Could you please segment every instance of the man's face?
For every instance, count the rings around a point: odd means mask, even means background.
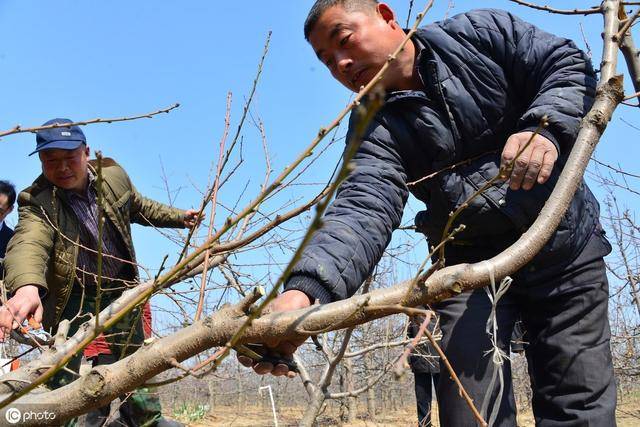
[[[43,150],[38,153],[42,164],[42,169],[45,176],[50,182],[56,186],[67,190],[71,190],[79,193],[85,190],[88,182],[88,169],[89,147],[84,144],[74,150],[52,149]]]
[[[4,221],[4,220],[12,210],[14,207],[9,205],[9,200],[8,195],[1,193],[0,194],[0,222]]]
[[[309,41],[318,57],[329,69],[335,79],[354,92],[358,92],[361,86],[366,85],[384,65],[389,55],[397,48],[404,38],[404,33],[395,21],[393,13],[387,5],[380,3],[377,8],[370,11],[347,11],[341,6],[337,5],[328,9],[321,15],[309,36]],[[398,61],[393,61],[392,65],[383,78],[383,83],[387,90],[402,89],[400,82],[401,74]]]

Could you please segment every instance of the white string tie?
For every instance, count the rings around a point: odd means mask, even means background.
[[[496,289],[495,273],[493,264],[487,261],[483,261],[490,275],[490,285],[483,287],[492,305],[491,311],[486,324],[486,331],[491,342],[492,348],[485,352],[485,356],[491,354],[493,366],[493,371],[491,381],[486,391],[481,409],[481,414],[487,422],[489,426],[493,425],[498,415],[504,389],[504,376],[502,367],[504,363],[509,357],[498,345],[497,305],[500,300],[505,294],[514,280],[508,276],[504,277]],[[488,420],[487,419],[487,413],[491,395],[497,379],[499,382],[499,391]]]

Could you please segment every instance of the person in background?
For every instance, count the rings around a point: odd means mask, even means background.
[[[409,357],[409,364],[414,376],[415,393],[417,410],[418,424],[421,427],[428,427],[432,426],[432,411],[433,389],[438,384],[440,373],[440,363],[438,353],[428,340],[416,347]],[[425,319],[421,316],[410,317],[408,328],[408,337],[412,338],[417,335],[421,325]],[[438,323],[437,316],[432,313],[429,323],[426,327],[433,336],[437,336]]]
[[[111,403],[88,413],[85,420],[85,427],[113,426],[113,427],[125,425],[132,426],[140,426],[147,425],[156,421],[156,426],[167,427],[177,427],[183,425],[175,421],[162,419],[161,406],[157,393],[146,386],[135,390],[129,394],[119,397],[120,401],[117,408],[120,418],[110,418],[111,412]],[[84,357],[94,366],[111,364],[117,361],[118,348],[112,350],[102,333],[90,344],[84,349]],[[143,331],[145,339],[150,339],[152,335],[152,317],[151,306],[149,302],[144,305],[142,313]]]
[[[14,232],[5,222],[6,217],[12,212],[16,198],[16,191],[14,186],[8,181],[4,180],[0,180],[0,280],[3,280],[4,274],[3,263],[7,245],[14,233]]]

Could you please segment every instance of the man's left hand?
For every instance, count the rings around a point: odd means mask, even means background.
[[[205,216],[205,214],[198,215],[199,211],[191,209],[185,211],[183,218],[185,228],[191,228],[201,223]]]
[[[528,146],[514,162],[513,161],[520,148],[525,146],[533,134],[533,132],[520,132],[509,137],[502,153],[501,162],[503,167],[507,162],[513,162],[513,169],[509,177],[511,190],[518,190],[521,188],[525,190],[529,190],[533,187],[535,183],[542,184],[547,181],[551,174],[554,165],[558,157],[558,152],[555,146],[550,140],[543,136],[538,134],[534,138]]]

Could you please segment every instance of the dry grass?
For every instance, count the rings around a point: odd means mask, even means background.
[[[244,427],[273,426],[273,418],[269,408],[262,409],[257,406],[248,406],[241,409],[234,407],[218,407],[214,414],[210,414],[205,419],[187,425],[194,427],[229,426]],[[340,424],[337,414],[323,414],[318,421],[321,426],[341,425],[345,427],[390,426],[388,427],[412,426],[416,424],[416,416],[414,407],[409,407],[396,411],[389,411],[383,414],[378,414],[376,422],[363,419],[358,419],[355,423],[347,424]],[[640,396],[628,396],[618,405],[617,420],[619,427],[630,427],[640,425]],[[283,408],[278,411],[278,421],[280,426],[295,426],[302,416],[304,408]],[[518,427],[531,427],[535,425],[532,413],[528,411],[518,414]],[[437,419],[437,407],[434,411],[434,426],[438,426]],[[365,408],[361,408],[359,415],[364,414]]]
[[[262,413],[258,407],[249,407],[244,409],[241,414],[236,408],[224,407],[226,408],[218,408],[215,414],[209,415],[198,423],[188,424],[193,427],[201,427],[222,426],[245,427],[274,426],[271,410],[267,409]],[[410,426],[415,424],[415,410],[412,408],[406,408],[405,410],[390,412],[386,414],[378,414],[378,418],[375,423],[367,420],[359,419],[354,423],[350,424],[340,424],[337,415],[332,415],[322,414],[318,421],[318,425],[324,426],[339,425],[346,427],[383,426]],[[284,408],[278,412],[278,420],[279,426],[296,426],[303,413],[303,408]]]
[[[187,425],[194,427],[229,426],[238,427],[265,427],[274,425],[271,411],[267,406],[263,409],[258,406],[247,406],[240,409],[236,407],[218,407],[214,413],[195,423],[191,423]],[[340,424],[337,414],[323,414],[318,421],[318,425],[323,426],[341,425],[347,427],[387,426],[391,427],[412,426],[416,425],[416,415],[414,407],[407,407],[397,411],[389,411],[383,414],[378,414],[376,422],[363,419],[358,419],[355,423],[347,424]],[[640,395],[629,395],[622,398],[617,410],[617,422],[619,427],[630,427],[640,425]],[[302,416],[304,408],[283,408],[278,411],[278,421],[280,426],[295,426]],[[535,425],[532,414],[529,410],[518,414],[518,427],[531,427]],[[366,409],[361,407],[358,415],[364,415]],[[437,421],[437,407],[433,415]],[[434,426],[440,425],[435,421]]]

